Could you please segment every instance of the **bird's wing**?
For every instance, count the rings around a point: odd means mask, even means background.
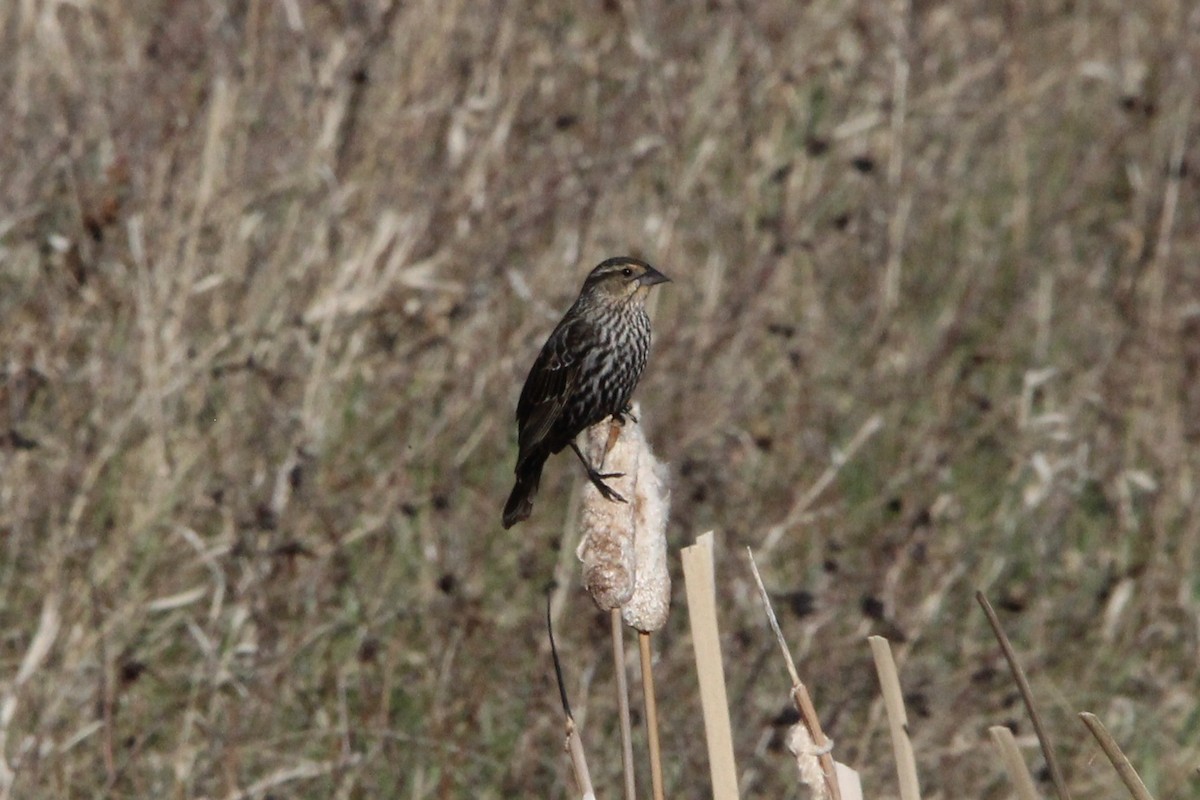
[[[564,322],[551,334],[531,369],[519,399],[516,415],[519,427],[519,447],[522,454],[530,452],[539,443],[543,441],[561,414],[577,383],[587,335],[582,320],[576,319],[569,322]]]

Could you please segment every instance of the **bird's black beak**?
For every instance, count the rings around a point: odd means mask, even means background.
[[[647,287],[662,283],[669,282],[669,278],[652,267],[647,265],[645,273],[637,280],[641,285]]]

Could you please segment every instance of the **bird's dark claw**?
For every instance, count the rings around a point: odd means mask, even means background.
[[[611,502],[619,502],[624,503],[628,502],[623,496],[604,483],[605,480],[623,477],[624,473],[601,473],[591,465],[583,455],[576,444],[572,441],[570,446],[584,466],[587,476],[590,481],[605,499]]]
[[[624,425],[627,418],[636,424],[640,422],[632,412],[632,405],[627,403],[622,409],[613,415],[613,419],[617,421],[619,424]]]
[[[589,479],[595,487],[606,500],[613,502],[627,503],[628,501],[620,494],[603,482],[606,479],[623,477],[623,473],[601,473],[591,470],[588,474]]]

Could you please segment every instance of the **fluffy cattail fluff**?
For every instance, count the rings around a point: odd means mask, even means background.
[[[585,430],[582,450],[590,462],[604,473],[623,473],[620,477],[605,479],[609,487],[632,502],[625,503],[606,500],[591,483],[584,484],[581,517],[581,538],[577,554],[583,564],[583,583],[600,609],[609,610],[623,606],[633,594],[636,568],[634,519],[636,482],[640,449],[627,432],[637,426],[627,418],[624,426],[608,419]]]
[[[633,502],[634,510],[636,571],[633,595],[621,610],[625,623],[642,632],[652,632],[665,626],[670,606],[671,582],[667,562],[666,525],[668,521],[670,496],[667,465],[657,460],[647,446],[642,431],[638,428],[631,432],[630,438],[636,438],[643,449],[640,455]]]
[[[819,751],[816,747],[811,735],[803,722],[797,722],[789,730],[786,742],[788,748],[795,758],[801,781],[810,788],[813,800],[826,800],[830,794],[818,756]]]
[[[601,471],[623,473],[622,477],[607,479],[608,485],[627,499],[628,504],[605,500],[591,484],[585,485],[581,521],[582,538],[577,554],[584,565],[584,583],[597,605],[606,610],[622,607],[626,623],[642,631],[653,631],[665,624],[670,599],[670,580],[667,568],[665,530],[668,516],[669,494],[666,485],[666,467],[654,458],[639,425],[627,418],[625,424],[606,421],[587,429],[584,450],[592,464],[602,464]],[[636,419],[640,412],[635,405],[631,413]]]

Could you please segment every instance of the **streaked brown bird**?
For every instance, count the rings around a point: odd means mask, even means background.
[[[620,474],[601,474],[589,463],[573,440],[580,432],[610,416],[623,422],[631,397],[645,366],[651,340],[650,322],[644,303],[651,287],[670,280],[644,261],[626,256],[603,260],[588,276],[577,299],[549,337],[533,365],[522,390],[516,411],[519,451],[515,469],[516,483],[504,508],[503,524],[506,529],[530,516],[546,458],[570,446],[583,463],[589,479],[607,500],[624,503],[625,499],[603,482]]]

